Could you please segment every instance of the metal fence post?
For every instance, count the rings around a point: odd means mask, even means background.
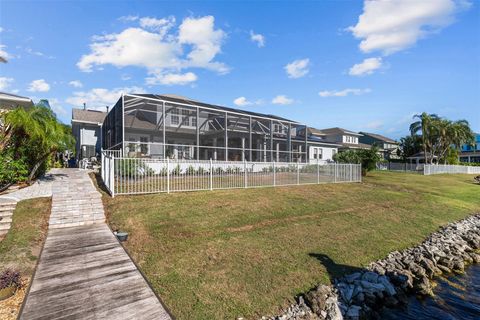
[[[170,193],[170,170],[169,163],[169,159],[167,156],[166,162],[167,178],[167,193]]]
[[[300,175],[299,162],[297,162],[297,185],[301,184],[300,183]]]
[[[335,161],[334,166],[334,183],[338,182],[337,181],[337,164]]]
[[[244,158],[244,188],[247,188],[248,186],[248,182],[247,178],[248,180],[247,173],[247,163]]]
[[[209,189],[212,190],[213,190],[213,162],[211,158],[210,160],[210,168],[209,172],[210,170],[209,185]]]
[[[320,167],[319,160],[317,157],[317,184],[321,183],[320,182]]]
[[[272,163],[273,169],[273,185],[275,188],[276,184],[276,171],[275,162]]]
[[[110,187],[112,198],[114,197],[114,187],[115,189],[114,182],[114,174],[115,158],[112,156],[110,159],[110,179]]]

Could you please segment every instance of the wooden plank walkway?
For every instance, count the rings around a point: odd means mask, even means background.
[[[59,319],[170,319],[169,315],[157,297],[106,224],[98,223],[92,224],[60,228],[50,228],[31,287],[19,318],[24,320]],[[80,199],[86,193],[78,193]],[[73,175],[78,179],[78,172]],[[69,196],[73,195],[69,189]]]

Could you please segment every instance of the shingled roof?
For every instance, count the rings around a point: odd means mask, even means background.
[[[382,141],[387,143],[396,144],[398,143],[394,140],[390,138],[383,136],[379,134],[370,133],[366,132],[360,132],[362,135],[367,136],[368,136],[377,140]]]
[[[99,110],[79,109],[73,108],[72,111],[72,121],[74,122],[95,123],[102,124],[107,114],[106,112],[98,111]]]

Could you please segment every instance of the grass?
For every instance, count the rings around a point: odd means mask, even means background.
[[[36,198],[38,199],[25,200],[17,203],[13,216],[12,226],[4,239],[0,241],[0,272],[7,268],[21,272],[23,288],[12,297],[4,301],[0,301],[0,319],[16,319],[27,288],[32,277],[47,233],[51,204],[51,198]]]
[[[385,256],[388,252],[417,244],[440,226],[480,210],[480,186],[473,183],[473,177],[468,175],[444,175],[426,176],[404,173],[374,172],[360,184],[338,184],[183,193],[134,196],[104,197],[108,220],[112,228],[119,228],[130,233],[126,247],[150,282],[155,290],[178,319],[231,319],[238,317],[255,318],[262,315],[276,313],[297,295],[307,291],[320,282],[327,283],[334,277]]]

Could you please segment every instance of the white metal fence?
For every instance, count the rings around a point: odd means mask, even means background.
[[[425,165],[424,168],[424,175],[441,174],[480,174],[480,167],[474,166],[452,165]]]
[[[381,170],[396,171],[410,172],[423,173],[424,168],[424,165],[422,164],[399,163],[394,162],[390,162],[386,163],[377,163],[377,170]]]
[[[320,164],[269,162],[210,161],[186,160],[178,160],[116,157],[111,154],[103,153],[102,158],[102,167],[101,174],[104,182],[111,195],[130,194],[140,194],[168,192],[242,188],[329,183],[356,182],[361,182],[361,164]]]

